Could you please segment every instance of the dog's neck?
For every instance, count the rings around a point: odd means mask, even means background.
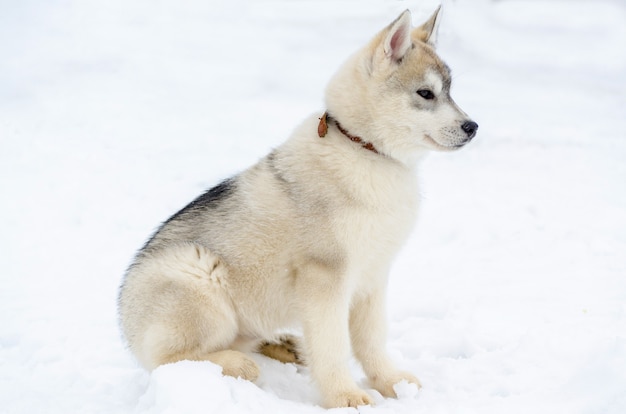
[[[328,112],[325,112],[320,119],[318,127],[318,134],[321,139],[326,136],[328,129],[328,123],[333,122],[337,127],[342,134],[349,139],[354,142],[361,145],[362,147],[375,153],[380,154],[378,150],[374,146],[372,143],[365,141],[361,138],[357,136],[352,135],[346,130],[342,127],[338,120],[329,115]]]

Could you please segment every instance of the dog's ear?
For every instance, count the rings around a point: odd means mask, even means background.
[[[418,27],[413,30],[412,34],[412,38],[423,42],[433,47],[436,46],[438,27],[440,19],[441,6],[439,6],[433,14],[425,23]]]
[[[405,10],[388,28],[383,43],[383,50],[386,57],[396,62],[401,60],[412,46],[411,35],[411,30],[412,26],[411,19],[411,14],[409,10]]]

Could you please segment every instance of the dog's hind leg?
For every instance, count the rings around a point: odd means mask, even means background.
[[[207,360],[222,366],[225,375],[254,380],[258,377],[259,369],[255,362],[243,353],[230,349],[238,335],[238,317],[228,293],[228,270],[219,258],[203,246],[192,243],[182,243],[160,251],[146,253],[128,273],[120,299],[122,322],[131,349],[146,368],[153,369],[160,365],[183,360]]]

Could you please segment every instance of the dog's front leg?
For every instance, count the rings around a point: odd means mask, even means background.
[[[312,377],[321,391],[324,403],[328,408],[339,407],[354,407],[373,403],[371,397],[358,387],[350,375],[348,363],[350,356],[349,317],[349,304],[350,300],[340,275],[329,274],[328,270],[316,268],[313,277],[306,277],[306,283],[300,283],[300,301],[303,313],[303,326],[306,351],[306,360],[310,368]]]
[[[386,352],[386,339],[387,335],[385,289],[381,287],[375,290],[369,295],[356,300],[352,307],[350,314],[350,330],[353,350],[356,357],[360,362],[372,386],[384,396],[393,397],[397,396],[393,388],[395,384],[403,380],[421,387],[419,380],[408,372],[399,371],[391,361]]]

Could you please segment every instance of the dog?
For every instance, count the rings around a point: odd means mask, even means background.
[[[289,139],[253,166],[205,192],[162,224],[138,253],[124,277],[119,297],[120,324],[129,349],[146,369],[183,360],[208,360],[223,367],[223,374],[255,381],[260,369],[247,353],[254,350],[284,362],[306,363],[327,407],[354,407],[373,403],[371,396],[357,386],[349,371],[350,351],[361,364],[371,386],[385,397],[395,397],[394,384],[404,380],[421,386],[415,375],[397,369],[386,351],[386,288],[391,262],[411,232],[419,202],[415,171],[417,162],[428,150],[451,151],[464,147],[475,135],[478,127],[450,98],[451,72],[435,51],[440,8],[424,24],[413,29],[408,9],[345,62],[330,81],[325,92],[326,111],[308,116]],[[301,331],[302,337],[283,333],[289,329]]]

